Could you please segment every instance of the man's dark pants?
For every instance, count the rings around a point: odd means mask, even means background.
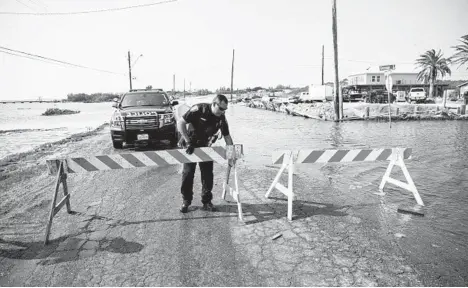
[[[213,164],[212,160],[207,162],[198,162],[200,169],[201,173],[202,187],[202,192],[201,196],[203,204],[211,202],[212,198],[213,178]],[[191,204],[193,197],[193,182],[197,163],[184,163],[183,166],[181,191],[184,203]]]

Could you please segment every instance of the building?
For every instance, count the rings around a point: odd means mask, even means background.
[[[466,82],[465,82],[457,86],[459,89],[461,97],[462,96],[466,94],[464,93],[468,93],[468,81]]]
[[[373,67],[364,72],[348,76],[348,84],[342,88],[346,92],[358,93],[367,92],[371,90],[386,89],[385,84],[386,80],[384,71],[380,71],[378,67]],[[407,70],[400,70],[396,69],[391,72],[393,88],[392,88],[393,92],[400,91],[408,92],[412,87],[422,87],[428,89],[430,84],[425,84],[417,79],[418,72],[411,72]],[[441,96],[444,90],[449,84],[438,84],[435,85],[435,96]]]

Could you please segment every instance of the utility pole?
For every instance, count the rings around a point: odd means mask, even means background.
[[[231,77],[231,103],[233,99],[233,85],[234,69],[234,63],[235,49],[233,49],[232,60]]]
[[[184,82],[183,93],[183,97],[185,100],[185,79],[184,77]]]
[[[333,37],[334,53],[334,59],[335,81],[335,95],[334,99],[335,117],[335,121],[338,121],[343,118],[343,101],[342,96],[340,92],[340,87],[338,69],[338,56],[337,37],[337,33],[336,4],[336,0],[331,0],[333,1],[332,8],[332,19],[333,17],[332,26]]]
[[[173,74],[173,87],[172,92],[174,99],[175,97],[175,74]]]
[[[131,64],[130,51],[128,51],[128,58],[129,74],[130,90],[132,90],[132,81],[131,68]]]
[[[324,85],[324,45],[322,45],[322,85]]]

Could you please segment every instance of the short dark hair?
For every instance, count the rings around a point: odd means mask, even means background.
[[[222,94],[220,94],[216,95],[213,99],[213,103],[217,103],[226,102],[224,103],[228,104],[228,100],[226,96]]]

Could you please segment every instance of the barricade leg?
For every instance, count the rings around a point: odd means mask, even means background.
[[[53,220],[53,218],[60,209],[66,204],[68,214],[71,213],[71,207],[69,199],[70,195],[68,192],[67,182],[66,184],[67,175],[64,171],[64,166],[63,161],[60,161],[59,168],[58,167],[57,177],[53,199],[51,205],[48,223],[46,227],[45,237],[44,241],[44,245],[47,245],[49,241],[50,232]],[[60,188],[60,184],[64,185],[63,186],[64,197],[56,207],[58,192]]]
[[[229,164],[226,171],[226,175],[225,180],[223,184],[223,188],[222,199],[225,200],[226,192],[226,191],[228,187],[230,175],[231,170],[231,166]]]
[[[294,168],[293,161],[293,157],[290,158],[288,177],[288,190],[289,194],[288,199],[288,220],[291,221],[292,221],[293,202],[294,198],[293,187],[293,176]]]
[[[414,198],[419,205],[424,206],[424,204],[416,187],[403,160],[400,154],[397,154],[396,159],[391,160],[384,175],[381,183],[379,189],[383,195],[383,190],[387,182],[409,191],[413,193]],[[392,170],[395,165],[401,168],[406,179],[407,183],[405,183],[390,177]]]
[[[266,198],[269,198],[274,188],[278,189],[282,193],[288,198],[288,208],[287,217],[289,221],[293,221],[293,202],[294,198],[293,187],[293,181],[294,163],[293,165],[294,158],[292,153],[288,153],[284,155],[282,167],[280,169],[269,189],[265,195]],[[288,188],[278,182],[283,172],[288,167]]]
[[[238,179],[236,165],[235,162],[232,167],[233,168],[234,180],[234,190],[229,184],[230,174],[231,170],[231,166],[229,164],[228,167],[226,175],[226,178],[223,184],[223,190],[222,197],[225,201],[226,192],[229,191],[229,193],[237,203],[238,211],[238,217],[240,221],[244,221],[243,218],[243,214],[242,207],[239,190]]]
[[[233,191],[233,194],[234,198],[237,202],[238,210],[239,220],[244,221],[243,218],[243,214],[241,202],[239,191],[238,178],[237,173],[236,164],[234,164],[234,175],[235,187],[235,191]]]

